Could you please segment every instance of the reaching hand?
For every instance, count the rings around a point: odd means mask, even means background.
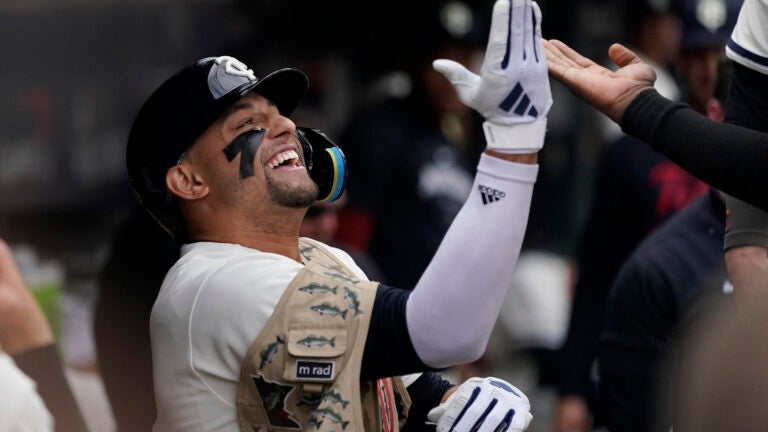
[[[459,432],[466,431],[489,432],[524,431],[532,419],[528,398],[518,389],[512,385],[500,379],[489,377],[484,379],[475,377],[466,381],[458,387],[454,393],[450,395],[446,401],[428,413],[428,419],[437,424],[437,432]]]
[[[641,60],[634,52],[619,44],[613,44],[608,51],[609,57],[619,68],[616,72],[606,68],[581,55],[563,42],[556,40],[543,40],[543,44],[546,54],[550,75],[567,86],[573,93],[611,118],[618,124],[627,106],[640,92],[653,87],[656,76],[652,68]]]
[[[541,148],[546,127],[546,116],[552,104],[546,61],[541,43],[541,13],[537,4],[529,0],[497,0],[494,6],[489,40],[480,76],[476,75],[457,62],[443,59],[433,61],[433,67],[444,75],[453,85],[463,103],[479,112],[487,120],[484,125],[489,149],[513,153],[531,153]],[[515,130],[514,135],[510,135],[509,130],[513,125],[526,125]]]
[[[26,286],[17,268],[10,250],[6,243],[0,240],[0,344],[7,353],[14,355],[30,349],[44,346],[53,343],[54,338],[46,319],[31,293]]]

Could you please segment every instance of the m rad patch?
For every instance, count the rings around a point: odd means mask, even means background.
[[[333,381],[335,366],[336,361],[306,360],[298,359],[295,364],[294,375],[295,380],[314,381]]]

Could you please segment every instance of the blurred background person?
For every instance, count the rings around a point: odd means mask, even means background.
[[[607,149],[597,177],[592,209],[583,233],[582,246],[578,253],[579,275],[572,307],[568,336],[560,354],[561,371],[559,388],[561,401],[558,411],[558,431],[589,430],[593,419],[599,427],[601,407],[595,391],[600,369],[593,369],[599,335],[603,328],[606,300],[619,268],[639,242],[672,215],[682,209],[707,190],[707,186],[678,166],[637,139],[624,135]],[[690,103],[694,109],[717,120],[723,119],[722,102],[713,97],[719,62],[724,56],[724,47],[738,13],[740,1],[720,1],[680,0],[667,5],[666,16],[661,22],[669,24],[669,19],[676,19],[681,32],[674,64],[674,77],[680,84],[683,101]],[[657,15],[652,8],[652,1],[628,6],[627,12],[636,19],[648,14]],[[635,37],[640,42],[647,37]],[[640,29],[644,26],[626,26]],[[642,47],[637,47],[642,57]]]
[[[726,222],[725,195],[711,188],[706,194],[665,222],[636,248],[624,263],[612,284],[606,304],[605,323],[599,342],[597,361],[599,373],[599,399],[603,417],[609,429],[632,431],[669,430],[673,424],[660,396],[676,378],[664,374],[666,365],[674,355],[675,346],[671,344],[683,327],[702,319],[705,302],[720,301],[734,289],[724,268],[723,245]],[[723,48],[734,23],[741,2],[732,2],[720,20],[705,21],[698,1],[685,1],[680,5],[683,24],[679,61],[686,97],[691,107],[713,120],[722,121],[724,116],[723,104],[731,78],[732,62],[725,57]]]
[[[609,288],[621,264],[638,242],[662,221],[705,188],[661,156],[648,149],[644,143],[625,135],[609,119],[599,116],[599,162],[594,179],[591,206],[575,254],[578,276],[574,290],[567,336],[558,355],[560,370],[556,383],[561,398],[557,408],[555,429],[559,432],[586,431],[600,424],[593,367],[598,337],[603,321],[603,309]],[[641,0],[628,0],[621,3],[623,40],[652,66],[658,78],[655,84],[658,91],[673,100],[680,99],[680,90],[673,73],[680,33],[680,21],[670,1],[656,2]],[[673,186],[661,190],[665,180]]]
[[[598,395],[603,422],[610,431],[669,431],[673,421],[662,411],[664,407],[659,396],[673,378],[663,375],[664,367],[676,348],[672,343],[682,324],[702,319],[700,303],[702,299],[729,294],[733,288],[727,278],[722,251],[725,216],[724,198],[717,190],[712,190],[672,217],[640,243],[621,268],[611,288],[606,306],[604,327],[599,342],[597,362],[599,372]]]
[[[314,239],[341,249],[350,254],[357,264],[371,280],[380,280],[376,277],[383,277],[382,271],[377,263],[363,250],[358,249],[353,246],[343,243],[338,237],[340,226],[339,212],[343,210],[347,204],[347,195],[345,194],[338,199],[332,202],[318,202],[312,205],[307,211],[300,227],[300,236]]]
[[[179,246],[137,203],[133,212],[117,229],[113,240],[109,258],[99,273],[99,293],[95,303],[93,329],[101,377],[118,431],[150,431],[156,418],[149,326],[151,310],[165,275],[180,254]],[[126,363],[130,358],[130,367],[126,367]]]
[[[407,33],[423,32],[423,36],[412,39],[398,54],[397,66],[404,68],[396,74],[388,76],[382,83],[390,83],[390,92],[378,97],[350,118],[340,140],[351,167],[348,187],[349,209],[342,214],[342,236],[359,249],[368,250],[371,256],[381,267],[385,281],[396,286],[413,287],[431,259],[447,229],[469,193],[475,168],[484,145],[480,116],[460,102],[450,83],[432,68],[432,60],[444,57],[476,68],[485,46],[488,24],[484,10],[473,4],[457,0],[417,2],[409,8],[415,28]]]
[[[675,422],[675,431],[683,432],[733,430],[748,432],[762,431],[768,423],[768,413],[764,408],[768,400],[768,377],[765,366],[768,355],[768,291],[761,290],[744,297],[734,296],[727,301],[715,301],[703,304],[707,311],[703,318],[687,328],[672,343],[680,347],[677,354],[668,363],[672,372],[669,379],[670,383],[658,397],[668,403],[668,410]]]
[[[65,376],[62,361],[56,347],[54,334],[45,315],[31,291],[25,283],[13,257],[11,250],[4,241],[0,239],[0,403],[0,431],[88,431],[81,412]]]

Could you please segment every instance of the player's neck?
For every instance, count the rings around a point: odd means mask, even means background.
[[[298,230],[292,233],[261,230],[257,227],[252,227],[247,229],[240,229],[206,233],[202,232],[198,233],[192,237],[195,242],[203,241],[212,242],[237,244],[246,247],[264,252],[282,255],[301,263],[298,242]]]
[[[224,214],[218,214],[214,217],[194,224],[194,229],[190,229],[190,238],[194,241],[205,241],[236,244],[261,251],[282,255],[302,263],[299,251],[298,242],[300,226],[306,209],[296,209],[284,208],[277,211],[266,211],[252,214],[247,212],[231,212]]]

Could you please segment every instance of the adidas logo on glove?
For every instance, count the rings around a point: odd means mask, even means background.
[[[494,202],[498,201],[502,198],[504,198],[506,194],[502,191],[482,185],[479,185],[478,188],[481,194],[482,200],[484,205]]]
[[[501,103],[498,107],[509,113],[516,104],[516,107],[513,112],[521,117],[526,114],[535,118],[538,117],[538,111],[531,102],[530,98],[524,91],[522,85],[518,82],[509,94]]]

